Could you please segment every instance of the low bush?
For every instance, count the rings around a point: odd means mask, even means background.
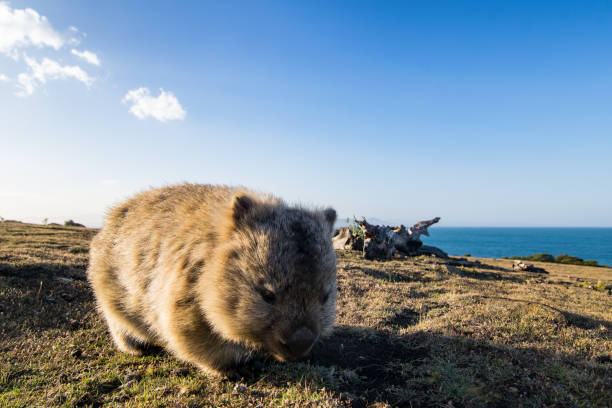
[[[550,254],[542,253],[538,253],[530,257],[532,261],[547,262],[555,262],[555,258]]]
[[[566,254],[560,254],[562,255],[558,255],[555,259],[555,262],[559,263],[568,264],[580,265],[583,263],[583,259],[573,256]]]
[[[64,226],[81,227],[86,227],[83,224],[77,223],[71,219],[64,222]]]
[[[593,260],[584,260],[578,257],[566,254],[562,254],[555,257],[551,254],[539,253],[534,255],[526,256],[522,256],[502,257],[502,259],[506,259],[519,260],[541,262],[556,263],[576,265],[585,266],[589,266],[602,267],[605,265],[599,265],[597,261]]]

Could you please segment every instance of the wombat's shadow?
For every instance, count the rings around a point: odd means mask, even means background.
[[[476,266],[479,270],[477,271],[473,268],[460,268],[452,264],[448,264],[441,262],[437,265],[443,265],[447,268],[448,272],[458,276],[468,277],[480,280],[499,281],[506,281],[520,283],[524,283],[527,277],[536,277],[542,275],[542,273],[528,272],[523,272],[520,274],[513,273],[512,269],[505,269],[501,267],[497,267],[484,264],[480,264]],[[412,271],[408,273],[404,272],[400,273],[392,271],[384,271],[374,268],[352,265],[344,268],[347,270],[357,270],[371,277],[389,282],[416,282],[425,283],[437,280],[430,277],[427,277],[423,271]]]
[[[432,332],[419,332],[401,335],[391,330],[380,330],[351,326],[340,326],[335,328],[333,335],[318,342],[308,356],[293,363],[281,363],[268,359],[263,365],[257,364],[258,373],[248,381],[259,381],[264,377],[280,386],[287,383],[288,377],[281,375],[268,376],[269,369],[286,374],[293,372],[295,383],[303,380],[305,370],[324,366],[329,375],[341,379],[333,382],[317,376],[312,377],[317,385],[339,393],[350,399],[352,406],[369,406],[378,402],[389,403],[393,406],[421,406],[431,404],[433,400],[422,401],[409,399],[408,395],[431,395],[437,393],[440,384],[415,381],[408,384],[414,371],[426,370],[433,359],[443,358],[443,353],[461,349],[466,355],[472,353],[493,364],[496,359],[502,359],[524,368],[547,366],[552,360],[563,358],[576,362],[574,357],[528,347],[524,348],[510,347],[486,341],[478,341],[462,335],[450,336]],[[602,324],[612,330],[612,322],[596,320],[581,316],[572,315],[567,324],[575,324],[581,327],[596,327]],[[506,393],[499,401],[492,401],[488,406],[512,406],[519,403],[519,396]],[[517,385],[524,396],[536,395],[538,391],[525,386]],[[486,368],[473,366],[474,370],[486,374]],[[407,319],[404,326],[415,324],[415,320]],[[408,374],[401,371],[404,366],[410,366]],[[456,352],[457,361],[461,359],[460,353]],[[287,368],[282,368],[281,364],[287,364]],[[292,364],[296,364],[295,369],[291,369]],[[405,390],[404,395],[397,390]],[[589,361],[582,360],[586,366]]]

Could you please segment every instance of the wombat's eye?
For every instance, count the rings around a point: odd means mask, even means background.
[[[274,304],[276,300],[276,296],[275,295],[272,291],[265,289],[260,289],[260,293],[262,297],[264,300],[265,301],[270,304]]]

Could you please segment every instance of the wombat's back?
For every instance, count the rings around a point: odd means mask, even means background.
[[[184,185],[166,187],[143,192],[111,209],[99,235],[103,237],[132,236],[155,231],[166,234],[170,232],[185,230],[190,226],[198,226],[197,230],[210,226],[211,219],[220,208],[230,200],[236,189],[224,186],[184,184]]]

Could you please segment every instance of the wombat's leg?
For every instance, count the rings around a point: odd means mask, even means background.
[[[135,355],[143,355],[152,345],[147,338],[144,338],[128,328],[119,321],[117,320],[111,320],[107,318],[109,329],[112,337],[118,349],[124,352]]]
[[[100,263],[96,257],[90,265],[89,278],[96,295],[99,307],[106,320],[113,339],[119,349],[127,353],[138,355],[142,354],[143,350],[151,341],[146,331],[135,317],[131,316],[124,308],[122,303],[122,299],[125,295],[125,291],[117,281],[113,268],[101,262]]]
[[[231,377],[238,374],[239,376],[244,374],[245,365],[254,357],[254,351],[249,350],[240,345],[233,343],[223,343],[222,345],[217,347],[208,355],[208,359],[206,371],[210,372],[211,371],[217,375],[221,375],[227,377]]]
[[[252,358],[255,353],[237,344],[223,343],[216,346],[205,355],[200,356],[194,363],[203,371],[214,376],[229,378],[239,377],[244,376],[247,371],[246,365]]]
[[[227,377],[232,375],[241,367],[252,358],[254,352],[242,345],[224,340],[214,333],[209,326],[200,320],[200,321],[192,326],[179,328],[175,327],[169,330],[167,334],[169,338],[168,345],[176,356],[182,359],[190,362],[205,372],[216,376]]]

